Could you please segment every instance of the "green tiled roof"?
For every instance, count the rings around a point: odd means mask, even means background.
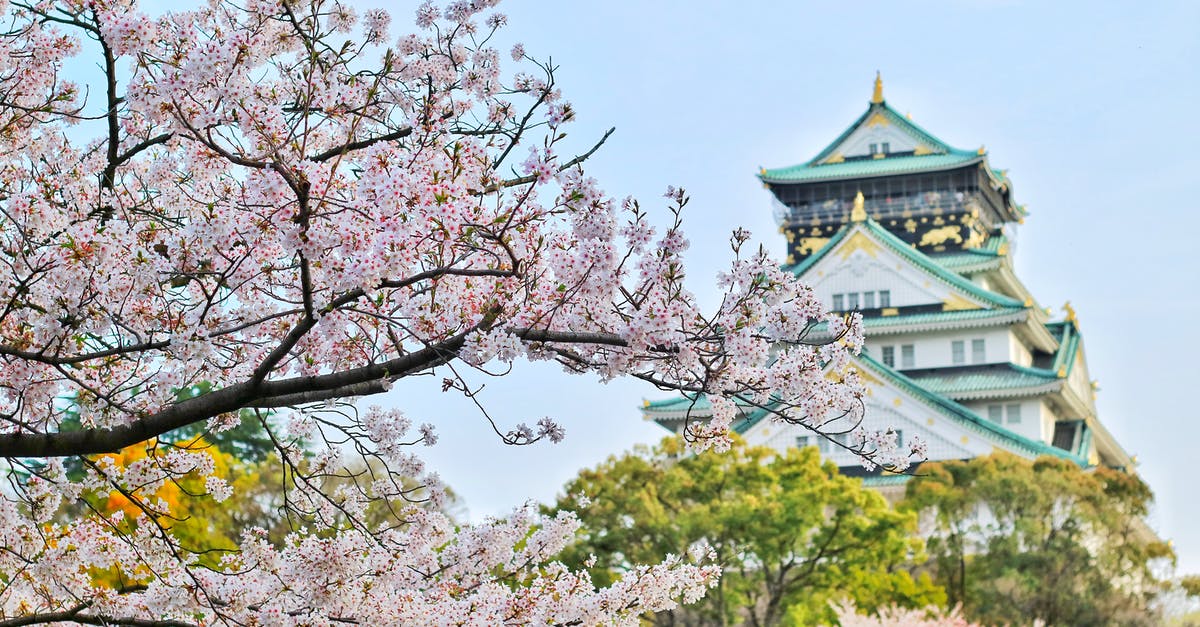
[[[925,380],[908,377],[863,353],[857,357],[858,361],[891,384],[921,401],[953,420],[1004,444],[1010,448],[1033,455],[1051,455],[1072,461],[1083,467],[1088,466],[1085,458],[1034,439],[1023,436],[985,419],[966,407],[925,386]],[[710,406],[702,394],[693,407],[691,398],[679,397],[647,404],[642,410],[647,413],[669,413],[673,411],[686,411],[690,405],[698,413],[695,418],[705,418]],[[733,427],[736,432],[744,434],[770,414],[767,410],[756,408],[734,423]],[[1019,366],[1012,367],[1027,371],[1037,371]]]
[[[992,306],[1015,308],[1024,308],[1024,303],[1015,299],[985,289],[940,265],[927,255],[912,247],[880,225],[873,219],[869,218],[863,222],[844,224],[823,248],[790,269],[797,277],[802,275],[838,245],[855,228],[860,224],[879,241],[902,257],[907,259],[936,278]]]
[[[926,330],[965,327],[974,328],[1011,323],[1020,320],[1020,314],[1027,312],[1025,307],[1004,307],[1006,308],[944,311],[932,311],[891,316],[872,316],[863,318],[863,326],[868,332],[877,334],[890,329],[909,331],[916,327]],[[814,336],[821,336],[826,328],[826,323],[822,322],[814,326],[812,332]]]
[[[978,248],[946,253],[931,255],[933,261],[950,270],[960,273],[967,271],[976,271],[995,267],[1004,256],[1000,253],[1001,247],[1008,243],[1008,239],[1002,235],[995,235],[988,238],[984,245]]]
[[[1056,373],[1062,371],[1064,377],[1069,376],[1073,369],[1081,338],[1076,324],[1072,321],[1064,321],[1060,322],[1047,323],[1046,327],[1059,342],[1060,346],[1050,370]]]
[[[956,153],[913,156],[912,155],[892,156],[880,159],[855,159],[836,163],[815,165],[811,162],[778,169],[767,169],[759,174],[759,178],[766,183],[793,183],[810,182],[846,178],[860,178],[936,171],[963,166],[980,161],[983,157],[975,153]]]
[[[692,394],[688,393],[662,400],[652,401],[645,401],[642,408],[643,413],[656,414],[668,414],[672,413],[695,412],[699,415],[706,416],[711,412],[712,407],[710,402],[704,394]],[[745,408],[749,407],[746,403],[737,402],[739,406]]]
[[[983,368],[951,369],[944,369],[940,372],[933,372],[926,374],[909,374],[911,378],[923,388],[933,393],[953,397],[963,394],[990,391],[1012,392],[1023,389],[1037,388],[1056,383],[1060,380],[1053,371],[1024,367],[1013,364],[998,364]]]
[[[910,173],[959,167],[983,160],[983,156],[977,152],[953,148],[894,110],[884,102],[871,104],[866,111],[830,144],[810,161],[789,167],[763,170],[758,177],[766,183],[794,183],[843,178],[855,178]],[[856,130],[876,115],[882,115],[890,125],[909,135],[930,150],[930,154],[889,156],[879,159],[858,159],[834,163],[820,163],[828,157]],[[1003,174],[997,174],[1003,180]]]
[[[989,434],[994,438],[1004,441],[1012,447],[1037,455],[1050,455],[1070,460],[1083,467],[1087,466],[1086,459],[1043,442],[1017,434],[980,416],[964,406],[952,400],[924,388],[920,382],[911,379],[865,354],[861,354],[858,358],[876,373],[888,379],[895,385],[913,395],[926,401],[944,414],[958,419],[960,423],[966,423],[978,430]]]
[[[881,474],[862,478],[863,487],[882,487],[902,485],[906,484],[913,476],[906,474]]]
[[[897,326],[952,323],[972,321],[977,322],[1004,320],[1014,315],[1025,311],[1025,307],[1007,307],[996,309],[981,309],[918,313],[893,316],[871,317],[862,319],[865,329],[876,329]]]
[[[966,407],[946,397],[926,389],[918,382],[863,353],[856,358],[865,366],[897,387],[953,420],[1004,444],[1011,448],[1036,456],[1049,455],[1069,460],[1083,467],[1087,466],[1086,459],[1072,453],[1013,432],[982,417]],[[769,414],[760,409],[749,414],[745,419],[734,424],[735,431],[745,433]]]

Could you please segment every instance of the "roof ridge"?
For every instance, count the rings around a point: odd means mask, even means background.
[[[799,167],[814,168],[833,164],[822,163],[834,153],[839,146],[864,124],[869,122],[876,114],[882,115],[893,125],[919,142],[930,145],[932,151],[926,155],[915,155],[920,156],[940,155],[973,156],[978,155],[977,151],[970,151],[957,148],[942,140],[907,117],[896,111],[884,100],[870,102],[868,108],[831,142],[813,157],[807,161],[775,170],[791,169]]]
[[[1023,302],[981,287],[937,263],[934,259],[917,249],[909,245],[889,231],[872,218],[868,218],[864,223],[866,227],[897,252],[932,274],[953,286],[984,300],[1003,307],[1026,307]]]
[[[896,384],[915,396],[931,401],[948,412],[964,419],[985,431],[1009,441],[1032,452],[1052,455],[1073,461],[1082,467],[1087,467],[1086,461],[1070,452],[1013,432],[980,416],[968,408],[953,400],[925,389],[920,384],[892,368],[863,353],[854,357],[869,366],[879,374],[891,379]]]
[[[830,239],[825,246],[799,263],[791,267],[791,271],[797,276],[802,275],[838,245],[854,229],[863,224],[863,230],[873,234],[892,250],[942,281],[994,306],[1020,308],[1026,307],[1023,302],[983,288],[938,263],[931,257],[907,244],[889,231],[872,218],[868,217],[865,221],[844,224]]]

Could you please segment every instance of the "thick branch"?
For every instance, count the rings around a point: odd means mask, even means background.
[[[410,126],[397,131],[379,136],[357,141],[349,142],[343,145],[335,147],[311,157],[310,160],[316,162],[323,162],[354,151],[369,147],[376,143],[395,140],[406,137],[412,133],[413,129]]]
[[[123,425],[102,429],[34,434],[14,433],[0,435],[0,457],[58,457],[110,453],[185,426],[245,407],[278,407],[280,401],[300,403],[346,396],[355,393],[379,393],[387,387],[381,381],[393,380],[444,364],[455,357],[469,334],[490,324],[489,317],[481,323],[442,342],[388,361],[324,375],[306,376],[258,383],[247,381],[213,391],[172,405],[156,413]],[[363,385],[378,381],[378,386]]]
[[[49,612],[4,620],[0,620],[0,627],[20,627],[43,624],[65,622],[72,622],[80,624],[101,625],[119,625],[131,627],[197,627],[194,623],[168,619],[145,619],[130,617],[117,617],[79,613],[79,608],[58,612]]]

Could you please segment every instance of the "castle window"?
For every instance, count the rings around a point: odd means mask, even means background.
[[[883,142],[881,146],[881,149],[882,153],[886,154],[890,152],[889,142]]]
[[[985,339],[972,339],[972,363],[981,364],[986,361]]]
[[[902,448],[904,444],[903,434],[903,430],[895,430],[896,440],[896,445],[898,450]]]
[[[901,368],[915,368],[915,346],[911,344],[901,346]]]
[[[878,144],[872,142],[869,146],[869,150],[870,154],[875,155],[878,151]]]
[[[1003,413],[1003,407],[1000,405],[988,405],[988,419],[998,424],[1002,423]]]
[[[891,306],[890,297],[890,290],[879,290],[879,306],[885,308]]]
[[[965,363],[965,346],[964,341],[952,341],[952,363],[956,365],[963,364]]]
[[[890,367],[895,367],[895,346],[885,346],[881,348],[882,354],[882,360],[884,364]]]
[[[873,291],[863,292],[863,309],[871,309],[875,308],[875,292]]]
[[[796,438],[796,447],[800,449],[806,448],[811,444],[809,436],[800,436]]]
[[[1018,404],[1010,404],[1006,406],[1006,421],[1008,425],[1020,424],[1021,420],[1021,406]]]
[[[847,303],[848,309],[853,310],[857,310],[859,307],[859,295],[856,291],[851,293],[847,294]]]
[[[833,294],[833,310],[838,311],[844,310],[844,296],[841,294]]]

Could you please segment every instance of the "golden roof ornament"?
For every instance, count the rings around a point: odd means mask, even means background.
[[[876,76],[874,83],[874,88],[871,103],[876,104],[881,104],[884,102],[883,93],[883,87],[880,73],[878,70]]]
[[[1069,300],[1063,304],[1063,309],[1066,313],[1066,320],[1072,322],[1077,322],[1076,313],[1073,307],[1071,305]]]
[[[860,189],[856,195],[850,217],[852,222],[863,222],[868,218],[865,208],[865,199],[863,194]]]

